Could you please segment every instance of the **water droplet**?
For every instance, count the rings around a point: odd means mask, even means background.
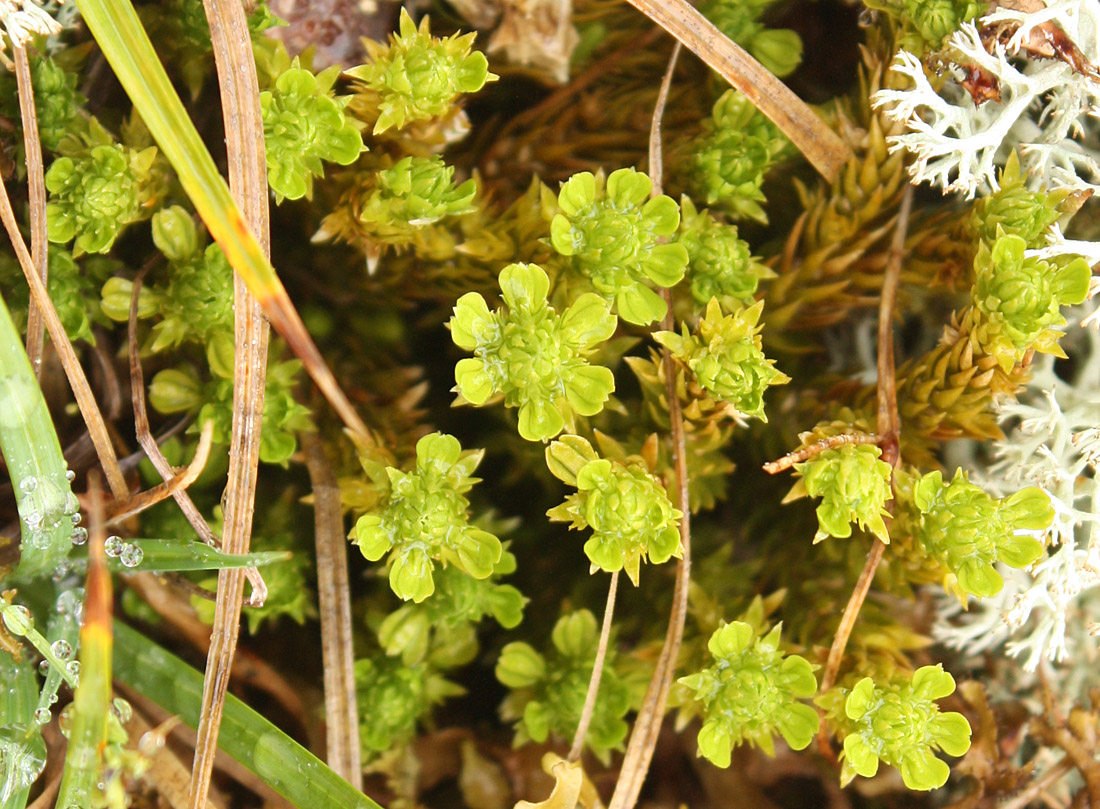
[[[70,536],[71,541],[73,545],[82,546],[87,542],[88,536],[88,531],[84,527],[78,526],[73,529]]]
[[[51,644],[51,651],[56,657],[62,660],[67,660],[72,654],[73,650],[69,642],[64,639],[58,639]]]
[[[65,500],[64,513],[70,515],[77,512],[79,509],[79,502],[76,496],[70,491],[65,494]]]
[[[44,676],[47,675],[50,669],[50,664],[48,660],[44,659],[39,662],[38,667],[39,673]]]
[[[105,540],[104,549],[107,556],[112,557],[118,557],[123,550],[124,544],[121,538],[117,536],[110,536]]]
[[[52,717],[51,711],[47,708],[41,707],[36,709],[34,714],[36,722],[40,725],[45,725],[49,723]]]
[[[71,660],[66,665],[66,670],[69,675],[75,678],[79,676],[80,673],[81,665],[79,660]]]
[[[71,519],[74,526],[79,525],[82,521],[82,514],[78,511],[72,515]]]
[[[35,491],[38,486],[38,479],[33,476],[29,476],[20,480],[19,487],[24,494],[29,494]]]
[[[3,620],[5,625],[9,631],[18,636],[24,636],[34,628],[34,618],[27,608],[20,605],[7,606],[3,610]]]
[[[58,693],[51,693],[49,697],[48,701],[50,705],[56,704],[58,701]]]
[[[878,16],[878,11],[864,7],[860,13],[857,20],[857,25],[861,28],[869,28],[876,23]]]
[[[129,702],[121,698],[114,698],[112,705],[112,709],[115,715],[123,725],[127,724],[130,720],[133,712],[132,707]]]
[[[71,482],[75,480],[77,474],[72,470],[67,470],[65,474],[66,479]]]
[[[119,557],[122,565],[128,568],[133,568],[137,566],[142,562],[144,554],[142,549],[136,545],[132,544],[126,544],[122,550]]]
[[[61,711],[58,718],[58,727],[60,731],[65,738],[69,738],[74,703],[70,702]]]

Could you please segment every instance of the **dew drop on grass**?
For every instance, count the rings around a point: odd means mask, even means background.
[[[22,479],[19,484],[20,490],[25,494],[29,494],[35,491],[38,486],[38,479],[33,476],[29,476]]]
[[[143,559],[143,550],[135,544],[126,544],[122,550],[119,557],[122,565],[128,568],[133,568],[139,565]]]
[[[62,660],[67,660],[72,654],[72,648],[69,642],[64,639],[58,639],[51,644],[51,651],[56,657]]]
[[[71,660],[66,665],[66,671],[70,676],[75,678],[79,676],[81,667],[79,660]]]
[[[71,540],[73,545],[80,546],[84,545],[87,541],[88,537],[88,530],[80,526],[79,526],[73,529],[70,535]]]
[[[77,474],[72,470],[67,470],[65,474],[66,479],[71,482],[75,480]]]
[[[131,720],[133,711],[132,707],[127,700],[120,698],[114,698],[112,705],[112,711],[121,723],[125,725]]]
[[[42,707],[35,709],[35,720],[40,725],[45,725],[49,723],[52,717],[51,711],[47,708]]]
[[[109,537],[105,540],[104,549],[107,556],[112,557],[118,557],[123,550],[124,544],[122,540],[119,536],[114,535]]]

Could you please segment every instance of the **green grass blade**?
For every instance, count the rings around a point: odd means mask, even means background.
[[[49,411],[34,375],[19,334],[12,321],[6,305],[0,295],[0,445],[15,492],[22,527],[21,560],[17,573],[20,578],[29,579],[50,573],[71,551],[72,517],[78,507],[66,475],[67,469]]]
[[[300,809],[382,809],[379,805],[352,787],[315,756],[234,696],[229,695],[226,699],[218,746]],[[117,679],[151,699],[193,728],[197,726],[202,692],[202,675],[179,659],[129,627],[116,623],[114,665]]]
[[[17,664],[8,652],[0,650],[0,706],[0,731],[7,735],[19,728],[26,728],[30,733],[24,753],[32,754],[32,747],[40,746],[44,757],[44,744],[41,740],[41,734],[34,720],[34,712],[38,695],[37,682],[33,663],[26,658]],[[18,774],[8,769],[18,765],[9,754],[0,757],[0,809],[22,809],[26,806],[30,789],[29,785],[16,790],[4,800],[5,786],[10,778],[15,778]],[[25,766],[30,760],[24,759]],[[15,740],[5,738],[5,742]]]
[[[290,551],[255,552],[246,554],[227,554],[201,542],[151,539],[129,539],[125,543],[141,550],[141,561],[136,564],[126,564],[127,553],[108,559],[108,569],[114,572],[170,572],[229,569],[259,567],[289,560],[294,556]]]
[[[79,683],[75,689],[69,739],[56,806],[61,807],[91,807],[97,783],[102,780],[102,752],[107,743],[108,725],[112,694],[112,623],[111,578],[106,568],[101,535],[94,537],[91,558],[89,562],[85,604],[85,619],[80,631],[80,666]]]

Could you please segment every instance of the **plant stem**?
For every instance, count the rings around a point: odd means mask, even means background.
[[[842,167],[852,156],[850,149],[804,102],[739,46],[730,40],[686,0],[628,0],[632,4],[685,45],[745,96],[785,134],[821,175],[831,182],[836,181]]]
[[[618,585],[619,570],[611,572],[608,594],[602,621],[600,637],[581,715],[567,759],[570,762],[577,762],[580,758],[594,711],[608,646]]]
[[[31,72],[26,51],[23,45],[13,42],[12,48],[22,124],[30,210],[31,250],[34,267],[45,286],[48,276],[48,245],[43,160]],[[27,353],[36,377],[40,377],[45,326],[39,305],[32,296],[28,306],[26,336]]]
[[[881,438],[878,434],[871,435],[847,433],[822,438],[810,445],[791,452],[779,459],[764,464],[763,468],[768,474],[775,475],[828,450],[848,444],[880,444]]]
[[[227,149],[230,189],[252,233],[257,234],[261,256],[267,262],[270,250],[267,176],[257,74],[247,21],[240,0],[204,0],[219,82]],[[270,329],[258,304],[239,272],[234,273],[235,358],[229,468],[221,548],[228,554],[248,553],[254,512]],[[207,800],[225,697],[239,634],[245,572],[239,569],[219,570],[216,603],[202,699],[190,793],[191,809],[203,809]]]
[[[663,719],[686,620],[691,563],[690,544],[690,504],[683,416],[676,384],[677,374],[671,355],[666,348],[661,348],[670,421],[679,508],[682,512],[680,531],[682,556],[677,567],[672,607],[665,639],[630,738],[620,771],[620,775],[608,809],[631,809],[635,805],[650,764]],[[662,186],[662,169],[660,120],[666,103],[673,73],[680,50],[677,46],[671,55],[655,107],[649,145],[649,162],[654,196],[660,195]],[[671,291],[662,288],[662,295],[668,307],[662,325],[665,330],[675,330]]]
[[[900,422],[898,414],[892,326],[907,228],[912,202],[912,185],[907,185],[902,198],[897,225],[891,245],[889,258],[884,271],[884,279],[879,311],[878,334],[877,428],[883,461],[895,468],[900,464],[899,443]],[[822,680],[821,691],[827,691],[834,684],[846,646],[885,549],[885,544],[876,538],[859,579],[844,611],[830,650]]]
[[[362,790],[362,770],[358,723],[358,709],[354,675],[354,657],[350,595],[345,536],[338,483],[320,440],[314,433],[301,433],[301,439],[314,497],[315,533],[319,606],[322,642],[322,656],[326,727],[326,758],[330,766],[357,789]]]

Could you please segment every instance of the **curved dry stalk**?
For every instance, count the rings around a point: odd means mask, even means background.
[[[144,375],[138,352],[137,325],[137,312],[139,296],[144,278],[150,267],[146,264],[133,280],[128,325],[129,364],[132,406],[138,443],[164,482],[175,476],[175,471],[162,452],[156,439],[151,432],[146,405]],[[177,489],[172,495],[191,526],[202,541],[215,547],[221,548],[221,540],[214,534],[206,520],[184,489]]]
[[[763,468],[768,474],[775,475],[828,450],[848,444],[880,444],[882,438],[877,434],[867,435],[863,434],[845,433],[839,435],[829,436],[819,440],[810,445],[793,451],[776,460],[764,464]]]
[[[611,575],[599,641],[593,665],[593,669],[587,689],[585,701],[567,760],[571,762],[579,761],[594,711],[608,646],[618,585],[619,571],[615,570]]]
[[[203,0],[210,29],[220,87],[229,167],[229,185],[249,228],[257,235],[264,258],[270,255],[267,176],[258,83],[250,35],[243,7],[238,0]],[[254,512],[269,336],[269,328],[260,307],[238,272],[234,274],[235,356],[232,425],[229,469],[222,538],[224,552],[243,553],[248,551]],[[228,682],[239,633],[241,604],[244,592],[245,570],[219,570],[217,598],[204,681],[190,793],[191,809],[203,809],[207,799]]]
[[[852,156],[850,148],[803,101],[738,45],[729,39],[686,0],[628,0],[632,5],[645,14],[691,50],[750,100],[752,104],[777,125],[821,175],[831,182],[836,180],[842,168]]]
[[[46,284],[48,276],[48,247],[43,158],[39,133],[31,72],[25,46],[13,42],[12,48],[23,132],[30,212],[31,250],[34,267],[42,282]],[[38,303],[32,298],[28,305],[26,336],[26,350],[35,376],[40,377],[44,344],[45,325]]]
[[[886,267],[879,309],[878,334],[877,428],[883,461],[895,468],[900,464],[899,445],[900,422],[898,413],[894,355],[893,319],[913,192],[913,185],[906,185]],[[878,566],[884,554],[885,544],[876,538],[863,569],[843,614],[831,647],[822,679],[821,692],[827,691],[835,682],[847,643]]]
[[[77,404],[88,430],[113,496],[118,499],[125,498],[129,492],[119,466],[116,453],[100,410],[72,344],[49,297],[44,283],[35,270],[35,266],[18,226],[5,183],[0,182],[0,215],[30,290],[30,300],[36,302],[44,319],[47,331],[57,351]]]
[[[677,485],[678,503],[683,513],[680,525],[682,556],[678,564],[672,605],[666,637],[627,746],[616,787],[607,809],[632,809],[636,803],[649,767],[662,723],[682,638],[687,612],[691,562],[690,543],[690,506],[683,416],[676,385],[676,369],[670,353],[662,346],[661,353],[664,370]],[[655,107],[650,137],[649,162],[654,195],[661,194],[662,180],[661,133],[660,122],[667,99],[673,73],[680,50],[678,45],[672,52]],[[663,288],[662,293],[668,307],[662,326],[666,330],[675,330],[675,325],[670,291]]]
[[[302,433],[301,440],[314,497],[316,562],[321,633],[326,729],[326,760],[330,767],[358,790],[362,790],[362,782],[357,699],[354,676],[354,657],[346,542],[337,480],[318,437],[312,433]]]
[[[212,444],[214,421],[207,421],[203,425],[196,451],[190,463],[178,473],[166,479],[161,483],[147,490],[135,494],[122,501],[115,500],[108,504],[106,511],[106,521],[108,525],[117,524],[131,517],[187,488],[198,478],[205,466],[210,454]]]

